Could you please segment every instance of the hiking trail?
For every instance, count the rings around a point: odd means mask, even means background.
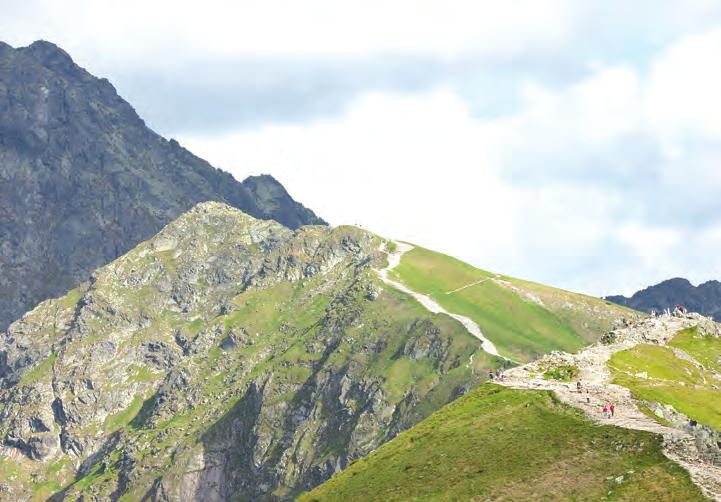
[[[498,279],[499,275],[494,276],[496,277],[486,277],[474,282],[465,285],[453,290],[449,291],[448,291],[444,294],[449,295],[458,292],[470,287],[481,284],[488,281]]]
[[[428,295],[423,294],[412,290],[404,284],[389,277],[389,273],[400,264],[403,254],[413,249],[412,245],[402,242],[394,242],[396,248],[392,251],[388,250],[386,243],[382,249],[387,255],[388,264],[385,268],[376,270],[380,277],[385,283],[411,296],[415,299],[425,308],[429,311],[435,314],[445,314],[459,321],[471,335],[481,341],[483,350],[492,355],[497,356],[510,361],[511,360],[499,354],[494,344],[483,335],[481,330],[477,323],[468,317],[449,312]]]
[[[665,315],[657,318],[642,319],[631,327],[615,330],[615,339],[609,344],[596,343],[573,354],[554,352],[528,364],[507,370],[503,380],[495,383],[513,388],[554,391],[561,401],[584,411],[588,417],[599,423],[661,434],[664,439],[664,455],[687,469],[696,484],[701,488],[705,495],[716,501],[721,502],[721,466],[702,460],[694,435],[684,428],[669,427],[663,425],[641,412],[635,399],[627,388],[611,383],[612,377],[607,362],[615,352],[628,349],[640,343],[664,345],[680,330],[701,324],[708,325],[710,330],[719,333],[719,326],[697,313],[679,318]],[[545,369],[560,365],[573,365],[579,369],[580,374],[572,383],[543,379]],[[615,417],[604,418],[602,412],[603,405],[616,405]],[[582,393],[577,392],[577,380],[582,383]]]

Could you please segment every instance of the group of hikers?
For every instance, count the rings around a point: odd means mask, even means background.
[[[679,303],[675,304],[673,311],[670,307],[665,309],[659,314],[655,308],[651,309],[650,313],[651,317],[656,317],[660,315],[664,315],[676,317],[681,317],[688,314],[688,309],[684,306]]]
[[[506,378],[502,370],[498,369],[494,370],[489,368],[488,373],[488,378],[491,382],[495,379],[502,381]]]
[[[615,416],[616,408],[614,404],[602,404],[602,411],[604,418],[611,418]],[[576,386],[577,391],[579,394],[583,393],[583,387],[581,381],[577,381]],[[586,403],[590,405],[590,396],[589,391],[590,390],[586,389]]]
[[[604,418],[610,418],[614,417],[615,413],[615,407],[614,403],[609,405],[603,405],[602,413],[603,413]]]

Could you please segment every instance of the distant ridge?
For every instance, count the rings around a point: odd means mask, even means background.
[[[661,311],[678,303],[683,305],[689,310],[713,317],[717,321],[721,321],[721,281],[711,280],[696,286],[684,278],[672,278],[637,292],[630,297],[620,295],[606,296],[606,300],[641,311],[649,311],[653,309]]]
[[[48,41],[37,41],[27,47],[15,48],[0,41],[0,330],[44,299],[60,295],[87,278],[91,271],[107,263],[153,235],[169,222],[199,202],[210,200],[224,202],[258,218],[275,220],[292,229],[307,224],[326,224],[311,211],[292,199],[283,186],[270,175],[250,177],[242,183],[189,152],[173,139],[169,141],[152,131],[106,79],[97,78],[78,66],[66,52]]]

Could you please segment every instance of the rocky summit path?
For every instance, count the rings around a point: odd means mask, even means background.
[[[686,430],[662,425],[639,410],[637,403],[627,388],[610,383],[612,378],[607,363],[613,353],[630,348],[640,343],[664,345],[680,330],[702,324],[704,330],[719,333],[719,326],[706,318],[695,314],[680,318],[668,316],[644,319],[627,328],[616,330],[614,340],[607,344],[597,343],[586,348],[575,354],[555,352],[529,364],[511,369],[505,372],[503,380],[497,382],[511,388],[552,390],[563,402],[581,409],[591,418],[600,423],[661,434],[664,439],[664,452],[667,457],[686,468],[694,481],[709,498],[721,502],[721,467],[702,460],[695,438]],[[578,393],[576,381],[570,383],[543,379],[544,370],[561,365],[574,365],[581,371],[577,381],[582,382],[582,391]],[[617,407],[615,416],[606,419],[602,413],[603,406],[613,404]]]
[[[389,277],[389,273],[400,264],[403,254],[413,249],[412,245],[401,242],[394,242],[396,248],[391,251],[386,246],[383,250],[387,255],[387,266],[377,271],[381,279],[387,284],[413,297],[425,308],[433,313],[439,313],[447,315],[455,319],[461,323],[471,335],[475,337],[481,341],[483,350],[488,353],[509,360],[499,354],[494,344],[483,335],[481,330],[477,323],[468,317],[449,312],[429,296],[412,290],[404,284]]]

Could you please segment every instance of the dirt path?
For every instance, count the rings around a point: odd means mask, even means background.
[[[448,291],[444,294],[449,295],[458,292],[470,287],[481,284],[490,280],[494,280],[497,276],[495,277],[487,277],[471,283],[465,285],[459,288],[449,291]]]
[[[484,337],[478,324],[468,317],[453,313],[447,311],[429,296],[412,290],[404,284],[389,277],[389,273],[400,264],[403,254],[413,249],[413,246],[406,243],[399,242],[395,242],[395,249],[390,253],[387,249],[383,249],[387,254],[388,265],[384,268],[377,271],[381,279],[387,284],[413,297],[430,312],[438,314],[445,314],[459,321],[466,329],[470,334],[481,341],[483,350],[488,353],[509,360],[499,354],[495,346],[491,341]]]
[[[590,418],[600,423],[661,434],[664,439],[664,454],[687,469],[695,482],[710,498],[721,502],[721,468],[705,462],[701,459],[694,438],[684,430],[662,425],[640,411],[635,400],[628,389],[611,383],[611,374],[606,364],[613,353],[630,348],[639,343],[654,343],[665,345],[679,330],[696,325],[698,321],[694,318],[676,318],[665,316],[657,319],[647,319],[639,322],[637,326],[618,331],[617,341],[608,345],[596,344],[588,347],[575,354],[553,353],[529,364],[508,370],[500,384],[514,388],[553,390],[562,402],[581,408]],[[544,379],[542,375],[545,368],[559,365],[574,365],[581,371],[578,381],[582,382],[582,393],[577,392],[576,382],[567,383]],[[610,418],[604,418],[602,412],[603,406],[613,404],[616,408],[616,415]]]

